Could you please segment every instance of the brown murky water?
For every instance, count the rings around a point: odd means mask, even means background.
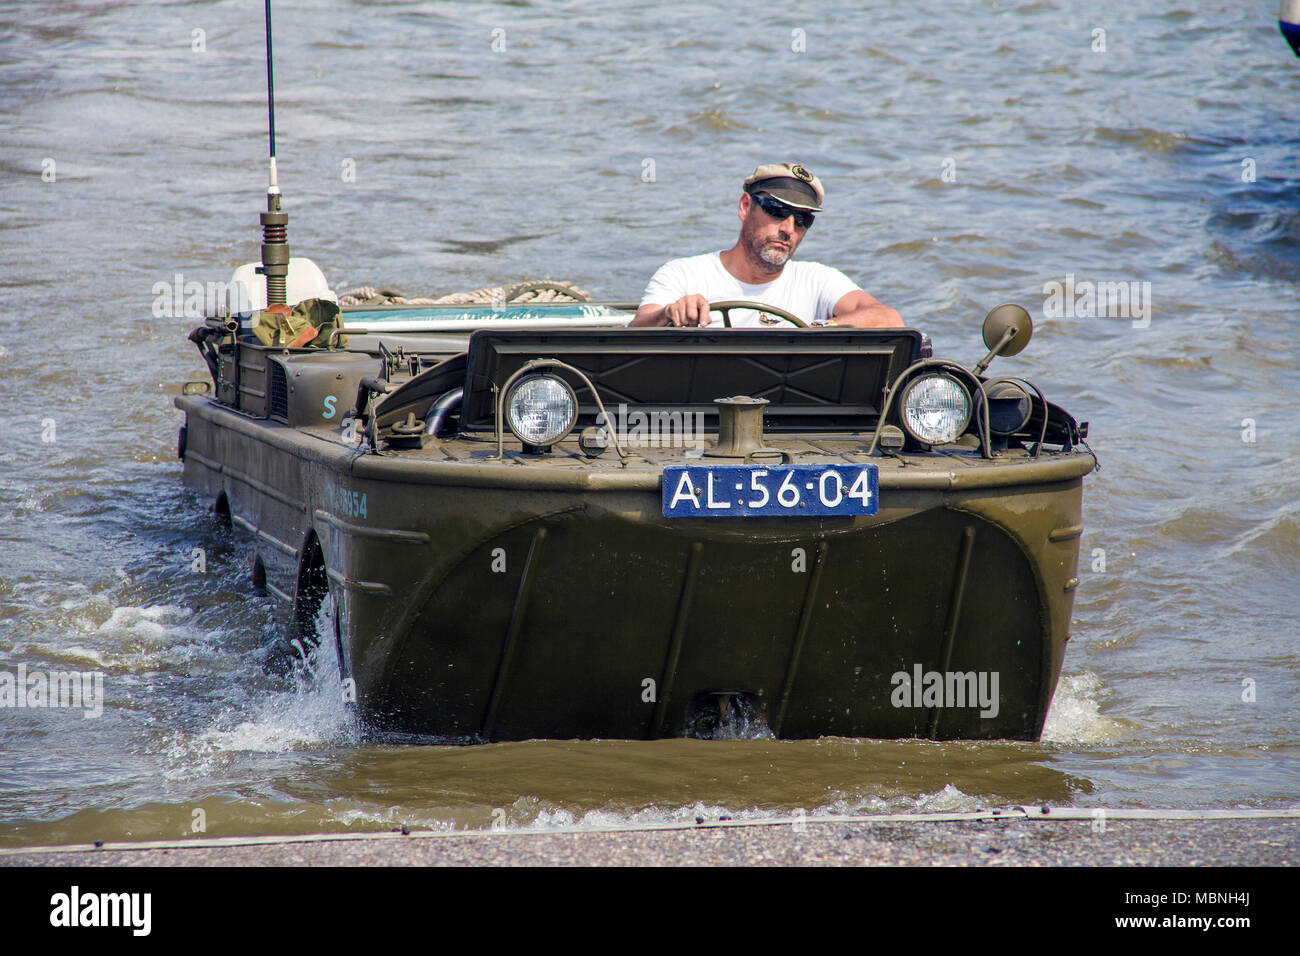
[[[475,288],[536,274],[568,278],[606,299],[635,298],[662,260],[729,244],[740,180],[756,163],[797,157],[826,180],[829,204],[800,253],[840,267],[934,338],[941,354],[979,358],[979,320],[998,301],[1024,302],[1040,325],[1014,368],[1090,424],[1105,469],[1085,487],[1084,571],[1063,682],[1041,744],[815,741],[534,742],[459,748],[372,741],[352,725],[333,694],[266,671],[271,603],[249,592],[242,540],[223,535],[179,481],[172,396],[203,367],[185,337],[192,319],[152,317],[157,283],[220,281],[256,254],[266,146],[260,3],[179,4],[0,3],[0,671],[70,669],[103,673],[104,713],[0,707],[0,844],[164,837],[314,830],[589,823],[734,815],[971,808],[992,803],[1293,807],[1300,789],[1300,596],[1299,160],[1294,131],[1300,72],[1267,11],[1219,2],[1180,12],[1160,3],[981,5],[954,15],[947,4],[819,4],[781,15],[633,4],[278,4],[277,73],[281,174],[295,253],[313,256],[336,288],[385,283],[419,293]],[[1134,282],[1146,305],[1131,315],[1051,314],[1047,283]],[[206,549],[205,573],[191,571],[193,548]]]

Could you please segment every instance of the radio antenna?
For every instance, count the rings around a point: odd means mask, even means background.
[[[276,162],[274,91],[272,46],[272,25],[270,0],[265,1],[265,19],[268,103],[269,149],[270,183],[268,192],[278,193]]]
[[[287,294],[287,276],[290,258],[290,250],[287,240],[288,215],[281,210],[281,195],[278,183],[276,159],[271,0],[265,0],[265,15],[269,136],[269,183],[267,193],[267,211],[260,215],[263,237],[261,248],[262,260],[256,271],[266,276],[267,306],[285,305]]]

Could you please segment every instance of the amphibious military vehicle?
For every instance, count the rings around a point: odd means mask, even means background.
[[[249,537],[254,582],[283,600],[303,641],[333,640],[345,684],[367,726],[459,740],[707,735],[743,710],[779,737],[847,736],[1035,739],[1041,732],[1068,640],[1081,525],[1081,479],[1096,466],[1082,426],[1030,384],[923,355],[923,336],[912,329],[625,329],[632,305],[615,304],[353,308],[315,349],[264,344],[239,331],[238,316],[214,318],[194,333],[212,374],[178,398],[185,482]],[[1006,305],[991,312],[984,333],[991,352],[1019,351],[1031,333],[1025,310]],[[313,624],[328,594],[334,633],[316,635]]]
[[[1019,353],[1032,333],[1028,314],[1016,305],[994,308],[983,328],[989,355],[972,368],[933,356],[919,331],[818,328],[762,303],[715,302],[723,323],[703,329],[626,329],[633,303],[441,305],[338,308],[318,268],[290,257],[276,177],[274,123],[261,263],[237,270],[231,308],[192,332],[212,379],[188,384],[179,398],[184,481],[249,538],[253,582],[283,601],[296,647],[333,642],[346,695],[369,728],[453,740],[717,735],[740,723],[782,737],[1038,738],[1051,701],[1069,634],[1080,535],[1082,479],[1097,465],[1081,425],[1027,381],[987,376],[993,357]],[[730,311],[752,307],[787,320],[789,328],[728,329]]]

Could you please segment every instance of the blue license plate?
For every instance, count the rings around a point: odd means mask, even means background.
[[[878,510],[878,475],[876,465],[708,465],[704,466],[672,466],[664,468],[662,490],[663,515],[667,517],[833,516],[876,515]]]

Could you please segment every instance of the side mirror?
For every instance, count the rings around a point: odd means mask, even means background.
[[[982,375],[994,358],[999,355],[1012,356],[1021,352],[1028,344],[1032,336],[1033,325],[1029,313],[1019,305],[1007,303],[997,307],[988,314],[983,324],[983,341],[990,352],[974,367],[975,375]]]

